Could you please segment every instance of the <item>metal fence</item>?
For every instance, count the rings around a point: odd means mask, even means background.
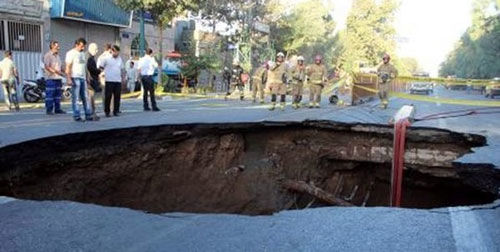
[[[36,79],[36,72],[40,70],[40,65],[42,54],[42,31],[41,25],[37,24],[10,21],[6,20],[0,20],[0,51],[1,55],[0,58],[3,59],[3,55],[6,50],[11,50],[13,53],[13,60],[15,63],[19,74],[21,85],[25,79]],[[0,91],[0,98],[4,100],[4,94]],[[18,91],[19,99],[22,99],[22,94]]]
[[[9,49],[13,51],[34,52],[41,52],[41,29],[40,25],[26,23],[7,21],[7,29],[8,33],[7,37],[9,42]]]

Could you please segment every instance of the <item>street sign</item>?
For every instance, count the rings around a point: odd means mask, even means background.
[[[267,34],[271,33],[270,32],[270,26],[266,24],[259,22],[255,22],[254,25],[254,30]]]

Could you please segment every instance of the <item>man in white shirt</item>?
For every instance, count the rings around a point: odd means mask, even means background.
[[[101,62],[104,58],[111,57],[112,51],[111,49],[112,45],[113,44],[107,43],[104,46],[104,50],[102,54],[98,57],[97,56],[96,66],[99,68]],[[102,87],[106,86],[105,85],[105,81],[104,72],[103,70],[99,76],[99,81]],[[105,102],[105,89],[103,89],[102,94],[102,104],[106,103]]]
[[[87,92],[86,73],[86,57],[84,52],[86,44],[85,39],[80,38],[75,41],[74,48],[67,52],[65,60],[66,66],[67,84],[72,87],[72,104],[73,116],[74,120],[79,122],[83,121],[81,117],[79,107],[78,100],[81,99],[82,103],[85,113],[85,117],[87,121],[93,121],[94,119],[93,115],[88,98]]]
[[[155,98],[155,87],[153,79],[153,75],[156,68],[158,68],[158,64],[154,58],[152,57],[153,51],[150,47],[146,51],[146,55],[139,60],[138,66],[138,70],[142,83],[144,91],[143,96],[143,105],[145,111],[150,111],[148,100],[148,92],[151,100],[152,110],[155,111],[161,111],[157,106]],[[158,74],[162,74],[160,70]]]
[[[113,116],[119,116],[120,107],[121,89],[121,85],[125,80],[125,68],[124,64],[122,60],[119,56],[120,50],[119,46],[115,45],[111,47],[112,53],[110,57],[103,58],[100,62],[99,68],[104,69],[105,83],[105,101],[104,108],[106,117],[110,117],[110,112],[111,98],[113,97],[114,102],[113,105]]]
[[[16,80],[18,77],[17,69],[12,59],[12,51],[5,51],[4,55],[4,59],[0,63],[0,81],[3,88],[5,102],[10,111],[12,110],[11,103],[13,102],[15,106],[16,111],[20,110],[18,101],[17,96]]]
[[[129,91],[131,93],[135,91],[135,88],[137,80],[137,68],[136,70],[134,61],[130,60],[127,66],[127,87]]]

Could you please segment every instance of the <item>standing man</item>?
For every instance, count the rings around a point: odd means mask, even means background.
[[[99,96],[102,92],[102,87],[100,83],[99,76],[102,71],[97,66],[95,57],[98,52],[98,47],[96,43],[91,43],[88,48],[89,56],[87,60],[87,65],[86,65],[88,73],[88,84],[89,82],[88,88],[91,106],[93,114],[92,116],[95,120],[99,120],[99,117],[97,115],[95,100],[97,96]]]
[[[60,104],[62,93],[62,79],[64,74],[61,69],[61,60],[59,55],[60,47],[58,41],[51,41],[49,45],[49,51],[45,54],[44,59],[44,67],[46,74],[47,78],[46,85],[46,96],[45,101],[46,113],[47,115],[60,114],[65,114],[66,112],[62,110]]]
[[[83,121],[81,117],[79,107],[78,100],[81,99],[83,108],[85,113],[85,119],[88,121],[93,121],[92,112],[89,102],[87,93],[86,72],[86,60],[84,50],[85,50],[86,42],[84,38],[80,38],[75,41],[74,48],[67,52],[65,60],[66,66],[67,84],[72,87],[72,104],[73,116],[74,120],[79,122]]]
[[[379,78],[379,96],[381,100],[381,107],[385,110],[388,106],[388,95],[390,87],[392,80],[398,76],[398,72],[396,68],[390,63],[390,55],[386,53],[383,57],[383,62],[378,65],[377,70],[377,74]]]
[[[252,91],[253,103],[256,103],[257,92],[259,92],[260,101],[261,105],[265,103],[264,97],[265,99],[265,88],[267,80],[267,71],[269,70],[269,66],[267,60],[263,65],[257,68],[252,78],[252,85],[253,83]]]
[[[130,93],[134,92],[137,81],[137,68],[136,70],[134,61],[131,60],[130,59],[126,69],[127,75],[127,88]]]
[[[230,88],[227,93],[225,99],[227,100],[230,95],[237,89],[239,90],[240,96],[240,98],[241,102],[244,98],[244,83],[242,77],[242,76],[244,72],[243,68],[240,66],[240,62],[238,60],[234,60],[233,63],[233,67],[231,73],[231,79]]]
[[[112,55],[112,45],[108,43],[107,42],[104,46],[104,50],[103,52],[98,58],[96,63],[98,67],[103,59],[113,56]],[[102,83],[104,86],[104,79],[102,79],[103,83]],[[104,76],[104,72],[100,75]]]
[[[112,52],[111,57],[107,57],[102,59],[100,63],[99,68],[104,69],[105,83],[105,102],[104,109],[106,117],[110,117],[110,112],[111,98],[113,97],[114,102],[113,107],[113,116],[119,116],[120,107],[121,89],[121,85],[125,80],[125,68],[124,64],[122,60],[119,56],[120,50],[119,46],[113,45],[111,50]]]
[[[292,82],[292,107],[297,110],[300,106],[301,99],[303,92],[303,88],[306,75],[305,73],[306,69],[305,65],[304,64],[304,57],[302,56],[298,56],[297,59],[297,64],[296,66],[292,68],[291,72]]]
[[[308,79],[310,83],[310,89],[309,108],[320,108],[321,97],[322,91],[325,85],[327,76],[327,72],[326,68],[322,63],[322,56],[318,54],[315,58],[315,64],[308,67],[307,72]]]
[[[12,110],[11,104],[13,101],[16,111],[20,110],[18,101],[17,92],[17,86],[19,82],[17,69],[12,59],[12,52],[9,50],[4,52],[4,59],[0,63],[0,81],[3,88],[5,102],[9,109]],[[17,84],[16,82],[17,79]]]
[[[287,73],[287,68],[284,62],[284,55],[281,51],[277,55],[276,61],[273,65],[269,66],[268,75],[268,80],[270,91],[272,96],[271,100],[272,104],[269,110],[273,111],[276,106],[277,95],[280,95],[281,98],[280,103],[280,108],[282,111],[285,109],[286,101],[286,83],[288,78]]]
[[[230,89],[231,76],[231,72],[228,67],[224,67],[223,76],[223,82],[224,84],[223,89],[227,92],[225,93],[229,93]],[[227,95],[226,98],[227,100]]]
[[[153,75],[156,68],[158,68],[158,64],[154,57],[152,57],[153,51],[150,47],[146,51],[146,55],[142,57],[139,61],[138,66],[138,71],[140,75],[144,91],[143,96],[143,105],[144,111],[149,111],[151,110],[149,106],[148,99],[148,92],[151,100],[151,106],[153,111],[161,111],[157,106],[155,98],[155,85],[153,79]]]
[[[96,62],[98,69],[101,64],[101,61],[108,57],[111,57],[112,53],[112,46],[110,43],[106,43],[104,46],[104,50],[102,54],[97,58],[97,62]],[[102,87],[106,87],[105,86],[105,79],[104,72],[103,70],[99,76],[99,81]],[[102,94],[102,104],[106,103],[105,102],[105,88],[104,88]]]

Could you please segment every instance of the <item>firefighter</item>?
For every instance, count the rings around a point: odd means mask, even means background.
[[[318,54],[315,58],[315,63],[309,66],[306,71],[307,73],[308,81],[310,84],[310,89],[309,108],[320,108],[321,96],[322,90],[326,84],[327,72],[326,67],[322,63],[322,56]]]
[[[230,89],[231,77],[231,72],[229,68],[228,67],[224,67],[223,74],[223,84],[224,82],[223,90],[226,90],[226,93],[229,93]]]
[[[252,78],[252,85],[253,83],[252,91],[253,99],[253,103],[256,103],[257,92],[259,92],[260,102],[262,104],[266,103],[265,102],[264,98],[265,94],[265,88],[267,80],[267,72],[269,69],[269,65],[266,61],[263,65],[257,68]]]
[[[383,62],[378,65],[377,70],[377,74],[379,78],[378,85],[379,92],[379,96],[381,101],[381,107],[386,109],[388,105],[388,93],[390,89],[391,81],[398,76],[398,72],[396,68],[390,63],[390,55],[386,53],[383,57]]]
[[[295,66],[291,69],[292,87],[292,107],[297,110],[300,106],[300,104],[303,92],[303,88],[306,75],[305,72],[306,72],[306,68],[304,64],[304,57],[302,56],[298,56],[297,61],[297,65]]]
[[[276,59],[276,63],[269,66],[268,75],[269,88],[272,96],[272,104],[269,110],[274,110],[276,106],[277,95],[280,95],[280,108],[282,111],[285,109],[286,101],[286,95],[287,73],[287,69],[286,65],[284,61],[284,55],[282,52],[278,52]]]
[[[244,98],[244,83],[242,77],[244,71],[240,64],[238,60],[234,60],[233,63],[233,67],[231,71],[231,77],[230,88],[227,93],[225,99],[227,100],[230,95],[237,89],[239,90],[240,96],[240,98],[241,102]]]

